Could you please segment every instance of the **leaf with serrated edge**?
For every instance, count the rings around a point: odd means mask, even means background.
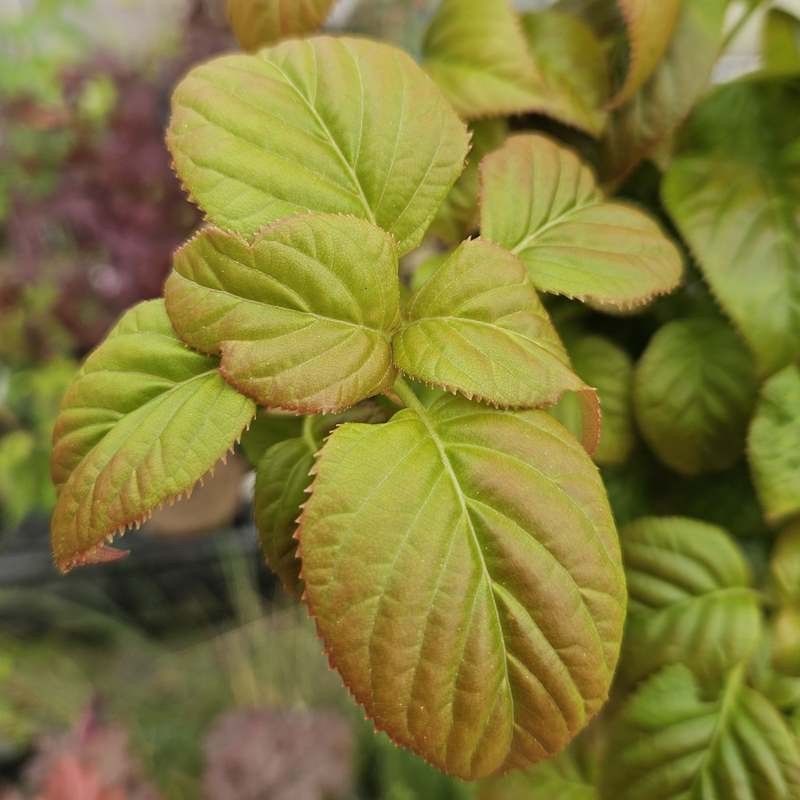
[[[424,408],[406,385],[395,385],[408,407],[382,426],[344,425],[333,432],[317,460],[316,477],[297,532],[307,602],[334,666],[379,728],[444,771],[469,780],[544,759],[561,750],[605,702],[617,658],[625,609],[625,589],[615,528],[597,470],[577,442],[544,411],[502,412],[446,395]]]
[[[670,42],[681,6],[680,0],[616,0],[627,25],[630,51],[628,70],[623,84],[610,102],[612,107],[620,106],[632,98],[639,89],[646,83],[662,58]]]
[[[644,517],[624,527],[620,536],[630,599],[621,670],[627,678],[635,682],[671,663],[684,663],[700,676],[715,684],[727,670],[750,657],[758,644],[761,633],[761,613],[757,595],[751,586],[750,572],[742,553],[723,529],[699,521],[681,517]]]
[[[762,375],[768,375],[800,357],[800,114],[800,75],[784,79],[753,79],[721,86],[696,109],[681,137],[677,155],[662,183],[662,194],[667,209],[692,250],[714,294],[756,354]],[[735,138],[723,132],[736,130]]]
[[[565,350],[520,261],[505,249],[480,239],[463,242],[412,297],[405,310],[406,319],[392,341],[395,364],[412,378],[500,407],[538,407],[556,402],[565,391],[580,392],[584,398],[584,423],[589,447],[596,443],[599,414],[595,392],[572,372]]]
[[[226,0],[226,13],[232,29],[243,50],[254,50],[284,38],[310,33],[319,28],[325,20],[333,4],[333,0]]]
[[[789,366],[772,377],[763,387],[748,434],[748,457],[755,486],[767,519],[773,523],[778,523],[800,512],[800,367]]]
[[[597,300],[616,307],[629,307],[639,305],[676,287],[682,275],[682,260],[678,251],[653,219],[633,206],[605,199],[596,184],[594,175],[573,151],[544,136],[533,134],[522,134],[510,138],[503,147],[486,157],[481,164],[481,235],[519,255],[527,267],[534,285],[541,290],[583,299]]]
[[[597,132],[597,118],[574,101],[568,92],[562,92],[536,64],[534,55],[529,50],[518,19],[508,0],[442,0],[427,32],[423,47],[423,65],[458,112],[465,118],[474,118],[531,112],[541,113],[592,133]]]
[[[389,387],[396,376],[391,357],[390,337],[399,320],[399,291],[396,250],[392,238],[374,225],[353,217],[319,214],[290,217],[264,229],[250,245],[236,235],[207,227],[175,253],[174,269],[165,286],[166,307],[176,331],[188,344],[204,352],[221,352],[221,372],[232,385],[264,406],[306,413],[322,413],[346,408]]]
[[[569,355],[576,374],[588,385],[596,388],[602,412],[602,428],[598,445],[593,457],[598,464],[611,465],[625,463],[635,444],[635,436],[632,405],[633,363],[629,355],[621,348],[609,340],[598,336],[584,336],[569,344]],[[583,412],[578,398],[573,394],[567,394],[549,411],[575,435],[579,435],[583,425]]]
[[[63,572],[77,565],[105,560],[116,552],[106,547],[105,541],[148,518],[155,509],[188,493],[227,453],[255,414],[255,405],[228,385],[219,374],[216,359],[188,351],[173,331],[161,300],[142,303],[129,311],[85,362],[64,397],[54,432],[52,475],[60,491],[52,522],[52,548],[57,565]]]
[[[468,132],[435,85],[405,53],[389,45],[353,38],[316,37],[305,40],[291,40],[253,55],[225,55],[194,68],[175,89],[167,141],[180,180],[214,225],[250,236],[270,222],[304,210],[349,213],[379,225],[396,237],[401,255],[418,245],[434,214],[462,170],[468,147]]]
[[[707,700],[691,671],[682,664],[665,669],[645,683],[627,703],[612,730],[607,752],[614,755],[602,761],[600,797],[604,800],[701,800],[744,798],[763,800],[793,800],[800,791],[800,752],[796,741],[778,711],[758,692],[744,685],[740,668],[733,670],[721,686],[718,697]]]
[[[723,320],[699,319],[675,320],[660,328],[649,343],[636,368],[634,390],[636,416],[642,435],[659,459],[676,471],[686,475],[722,470],[732,466],[743,456],[747,426],[756,399],[757,381],[752,357],[735,332]]]

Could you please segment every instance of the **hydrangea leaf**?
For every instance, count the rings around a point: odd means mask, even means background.
[[[484,159],[481,165],[482,196],[481,205],[481,232],[484,237],[506,247],[523,260],[536,287],[544,291],[598,301],[617,307],[629,307],[641,304],[676,287],[682,275],[682,259],[677,249],[652,218],[631,205],[607,200],[598,188],[593,174],[574,152],[541,135],[524,134],[509,138],[504,146]]]
[[[464,171],[456,182],[440,208],[431,226],[431,232],[447,243],[455,245],[460,242],[477,228],[479,213],[478,209],[479,185],[479,164],[483,157],[501,145],[507,136],[508,124],[504,118],[474,120],[469,126],[472,133],[472,145]]]
[[[253,467],[257,466],[266,451],[274,445],[282,441],[300,436],[303,422],[302,418],[288,412],[270,412],[262,408],[242,437],[240,443],[242,450]]]
[[[663,187],[663,197],[669,213],[691,247],[714,294],[755,352],[762,373],[768,375],[800,357],[800,115],[789,112],[800,105],[800,75],[793,78],[749,80],[722,86],[697,108],[680,140],[679,153],[668,172]],[[735,130],[735,138],[721,132]]]
[[[779,522],[800,512],[800,367],[789,366],[771,378],[763,387],[748,434],[748,455],[754,483],[767,519],[771,522]]]
[[[383,227],[396,238],[401,254],[413,249],[420,241],[438,207],[461,172],[468,147],[467,131],[435,85],[407,55],[392,46],[354,38],[319,37],[287,41],[253,55],[226,55],[193,68],[174,91],[167,141],[180,179],[214,225],[250,236],[270,222],[304,210],[346,213],[358,216]]]
[[[602,413],[602,427],[599,443],[593,457],[597,463],[605,465],[621,464],[627,460],[635,444],[632,403],[633,363],[629,355],[616,344],[602,337],[589,335],[581,337],[569,345],[569,355],[576,373],[589,386],[595,387],[599,396]],[[566,394],[550,412],[574,434],[582,429],[582,412],[574,394]]]
[[[634,397],[637,420],[643,436],[654,453],[668,466],[686,476],[732,467],[743,454],[748,421],[755,403],[757,384],[752,357],[735,332],[722,320],[698,318],[674,321],[660,328],[648,345],[636,368]]]
[[[519,259],[500,247],[480,239],[463,242],[420,289],[414,293],[405,310],[405,321],[393,340],[395,364],[412,378],[500,407],[537,407],[554,403],[566,391],[580,392],[584,398],[584,420],[589,441],[595,440],[600,416],[595,393],[572,372],[566,352]]]
[[[576,16],[554,10],[523,14],[521,21],[528,45],[537,65],[559,95],[569,99],[570,105],[584,122],[584,127],[597,136],[602,131],[607,121],[605,106],[609,97],[610,83],[608,63],[604,46],[589,26]]]
[[[156,508],[189,492],[230,450],[256,412],[254,403],[231,388],[219,375],[217,360],[188,350],[173,331],[161,300],[141,303],[126,313],[101,345],[88,358],[65,395],[55,429],[51,473],[60,492],[52,521],[52,547],[57,566],[65,571],[77,565],[108,559],[118,553],[104,544],[116,534],[145,520]]]
[[[333,4],[333,0],[226,0],[226,13],[232,29],[243,50],[254,50],[284,38],[310,33],[318,29],[325,20]]]
[[[685,118],[707,87],[724,38],[725,12],[730,0],[695,0],[681,3],[681,8],[668,49],[648,81],[630,100],[611,114],[602,142],[600,176],[604,182],[619,182],[644,158],[653,154],[670,136]]]
[[[796,603],[779,608],[773,618],[773,663],[777,671],[787,676],[800,677],[800,604]]]
[[[396,249],[390,236],[375,226],[357,218],[335,215],[315,214],[291,217],[266,228],[250,244],[236,235],[207,227],[175,253],[174,270],[164,287],[167,309],[175,329],[188,344],[204,352],[221,352],[221,372],[232,385],[264,406],[306,413],[322,413],[346,408],[389,387],[394,379],[390,342],[391,333],[399,321],[399,292]]]
[[[597,121],[593,114],[574,102],[570,94],[562,91],[538,65],[529,49],[519,21],[508,0],[442,0],[427,32],[423,46],[423,65],[458,112],[465,118],[474,118],[532,112],[542,113],[591,133],[597,132]]]
[[[692,519],[677,517],[645,517],[627,525],[621,532],[622,549],[630,600],[622,664],[625,675],[634,682],[669,664],[684,663],[705,679],[715,682],[729,669],[750,656],[758,644],[761,633],[761,615],[757,595],[751,587],[750,572],[742,553],[723,529]]]
[[[333,432],[317,460],[315,481],[298,530],[307,601],[332,662],[376,726],[441,769],[464,779],[475,779],[508,768],[525,766],[559,752],[604,703],[617,659],[625,610],[625,589],[614,523],[597,471],[583,449],[546,412],[501,412],[446,395],[425,408],[404,383],[394,387],[408,407],[382,426],[344,425]]]
[[[778,596],[781,602],[800,604],[800,520],[787,526],[779,535],[774,546],[770,561],[770,569]]]
[[[743,684],[741,669],[733,670],[721,687],[718,697],[707,699],[690,670],[682,664],[667,668],[646,682],[627,703],[613,729],[607,748],[614,756],[603,762],[600,797],[604,800],[673,800],[747,797],[762,800],[792,800],[800,791],[800,754],[797,743],[780,714],[760,693]]]
[[[632,98],[649,79],[664,55],[670,42],[681,7],[680,0],[617,0],[628,30],[629,48],[629,64],[624,82],[610,102],[613,107],[621,106]]]
[[[762,32],[762,67],[768,71],[788,73],[800,71],[800,18],[788,11],[777,8],[770,8],[767,13]]]
[[[790,713],[796,709],[800,708],[800,678],[780,671],[775,667],[774,658],[774,632],[768,627],[748,665],[748,677],[751,685],[766,697],[777,708],[785,713]]]

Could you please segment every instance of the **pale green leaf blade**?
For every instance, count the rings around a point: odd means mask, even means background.
[[[616,0],[627,25],[629,44],[629,64],[624,82],[611,101],[613,107],[621,106],[632,98],[647,82],[663,57],[671,39],[681,7],[680,0]]]
[[[606,53],[602,43],[589,26],[576,16],[551,10],[526,14],[521,19],[524,33],[536,65],[557,94],[569,102],[577,118],[584,120],[583,126],[597,136],[603,129],[608,117],[605,107],[608,100],[610,88],[609,68]]]
[[[216,360],[187,350],[173,331],[161,300],[139,304],[123,316],[104,342],[89,356],[65,396],[55,429],[51,472],[60,492],[52,521],[52,543],[56,564],[63,570],[108,556],[104,543],[127,528],[142,522],[158,507],[185,494],[228,453],[255,414],[255,405],[228,385],[219,374]]]
[[[666,176],[662,192],[667,209],[691,248],[711,289],[755,353],[762,373],[768,375],[800,357],[800,115],[793,113],[800,103],[800,76],[793,78],[744,81],[720,87],[695,111],[681,139],[679,153]],[[735,138],[723,132],[736,130]]]
[[[537,407],[554,403],[566,391],[593,393],[571,370],[566,352],[519,259],[500,247],[479,238],[462,243],[412,297],[405,310],[406,319],[393,340],[395,365],[415,379],[501,407]]]
[[[389,45],[353,38],[317,37],[305,40],[290,40],[253,55],[225,55],[194,68],[174,91],[167,141],[178,174],[187,190],[215,225],[250,236],[271,221],[305,210],[354,214],[380,226],[395,236],[401,254],[413,249],[420,241],[436,211],[463,168],[468,146],[467,131],[435,85],[405,53]]]
[[[607,751],[615,756],[605,760],[600,795],[603,800],[709,800],[745,797],[760,800],[792,800],[800,790],[800,753],[795,739],[777,710],[760,694],[742,683],[740,670],[733,670],[716,700],[705,699],[696,679],[684,665],[677,665],[665,669],[643,685],[625,706],[612,732]]]
[[[682,474],[691,475],[720,470],[733,466],[743,456],[748,422],[755,403],[757,383],[752,357],[735,332],[722,320],[696,318],[674,321],[660,328],[649,343],[636,368],[634,394],[636,417],[644,439],[661,461]]]
[[[769,379],[762,389],[748,435],[748,456],[755,486],[767,519],[771,522],[779,522],[800,512],[800,367],[789,366]]]
[[[771,8],[767,13],[762,32],[762,68],[774,72],[800,72],[800,17],[779,8]]]
[[[508,0],[442,0],[427,32],[423,47],[423,65],[458,112],[465,118],[474,118],[531,112],[542,113],[592,133],[596,131],[598,122],[594,115],[573,102],[571,97],[549,82],[548,77],[539,67],[529,49],[519,21]]]
[[[694,0],[681,3],[681,9],[669,47],[650,79],[631,100],[611,114],[601,147],[602,157],[600,176],[604,183],[616,183],[625,177],[642,159],[651,155],[664,143],[687,116],[708,85],[723,41],[724,23],[728,0]]]
[[[390,386],[396,374],[391,359],[390,337],[399,320],[399,292],[396,249],[392,240],[383,230],[356,218],[337,215],[312,214],[292,217],[264,229],[250,245],[238,236],[215,229],[204,229],[174,255],[174,269],[165,286],[166,307],[177,332],[190,345],[204,352],[221,353],[221,372],[230,383],[263,406],[305,413],[322,413],[344,409]]]
[[[604,465],[615,465],[624,463],[632,451],[636,440],[633,419],[632,397],[633,383],[633,362],[629,355],[620,347],[606,338],[590,335],[579,338],[569,346],[569,356],[576,374],[589,386],[597,389],[602,415],[602,427],[598,446],[593,455],[595,462]],[[568,393],[549,411],[572,432],[579,435],[582,428],[582,412],[577,396]]]
[[[481,202],[481,232],[484,237],[509,249],[523,260],[536,287],[544,291],[603,302],[615,307],[629,307],[640,304],[677,287],[682,273],[682,259],[677,249],[652,218],[633,206],[605,199],[596,184],[594,175],[573,151],[544,136],[523,134],[511,137],[502,148],[486,157],[481,164],[482,197]]]
[[[757,646],[761,633],[761,615],[757,596],[751,586],[751,576],[743,555],[725,531],[709,524],[682,517],[645,517],[627,525],[621,531],[622,551],[630,600],[622,663],[623,673],[632,681],[638,681],[668,664],[683,663],[714,684],[728,669],[749,658]]]
[[[226,13],[232,29],[243,49],[251,51],[284,38],[311,33],[319,28],[325,20],[335,0],[226,0]]]
[[[333,433],[317,459],[315,481],[298,530],[307,600],[333,664],[378,727],[445,771],[469,780],[541,760],[561,750],[605,702],[618,653],[625,605],[625,592],[615,528],[597,471],[581,447],[545,412],[501,412],[446,395],[425,409],[406,388],[402,398],[412,406],[380,426],[344,425]]]

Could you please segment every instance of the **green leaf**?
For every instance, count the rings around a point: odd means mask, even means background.
[[[183,345],[172,330],[162,301],[150,301],[134,307],[123,316],[104,341],[87,359],[64,397],[54,434],[52,476],[60,492],[52,521],[52,546],[57,566],[65,571],[77,565],[106,560],[117,552],[105,546],[105,541],[148,518],[155,509],[188,493],[232,447],[255,414],[255,404],[231,388],[220,376],[215,359],[192,352]]]
[[[663,57],[671,39],[681,7],[680,0],[616,0],[627,25],[629,44],[629,61],[627,73],[623,84],[616,93],[610,104],[615,107],[621,106],[630,100],[647,82]]]
[[[763,386],[748,436],[748,455],[754,482],[768,521],[777,523],[800,512],[800,368],[791,365],[774,376]]]
[[[508,248],[523,260],[536,287],[544,291],[603,302],[614,307],[629,307],[641,304],[676,287],[682,274],[682,261],[678,250],[649,216],[630,205],[606,200],[598,188],[593,174],[574,152],[541,135],[524,134],[511,137],[502,148],[486,157],[481,164],[482,197],[481,206],[481,232],[484,237]]]
[[[594,115],[575,103],[570,95],[562,91],[537,64],[529,49],[519,21],[508,0],[442,0],[428,30],[423,47],[423,65],[458,112],[465,118],[505,115],[536,111],[592,133],[596,132],[597,120]]]
[[[468,147],[467,131],[434,84],[406,54],[390,46],[361,39],[320,37],[288,41],[254,55],[227,55],[195,67],[174,91],[167,141],[180,179],[214,225],[251,236],[269,222],[304,210],[349,213],[375,223],[395,236],[401,255],[418,245],[437,209],[462,170]]]
[[[687,319],[674,321],[660,328],[649,343],[636,368],[634,394],[637,421],[647,443],[660,460],[679,473],[693,475],[732,467],[743,454],[747,425],[756,399],[757,383],[751,356],[734,331],[723,322],[713,319]]]
[[[625,591],[616,533],[599,476],[584,450],[546,412],[500,412],[448,395],[424,408],[404,383],[394,386],[408,407],[382,426],[345,425],[334,431],[317,460],[315,481],[298,530],[307,601],[332,660],[348,687],[378,727],[443,770],[468,780],[545,759],[562,749],[605,702],[617,657],[625,608]]]
[[[479,170],[479,164],[483,157],[501,145],[507,136],[508,124],[504,118],[489,119],[473,121],[470,125],[472,136],[472,145],[464,171],[456,182],[440,208],[431,226],[431,232],[447,243],[455,245],[461,241],[478,227]]]
[[[252,423],[242,436],[240,444],[243,452],[253,467],[257,466],[263,456],[268,449],[279,442],[300,436],[302,427],[302,418],[290,413],[274,413],[261,409]]]
[[[619,182],[644,158],[653,154],[681,123],[707,87],[723,41],[723,31],[728,0],[693,0],[683,3],[668,49],[649,80],[631,100],[612,113],[602,142],[600,175],[604,182]]]
[[[175,329],[188,344],[204,352],[221,353],[221,372],[232,385],[264,406],[305,413],[321,413],[343,409],[390,386],[396,374],[391,359],[390,337],[399,320],[399,291],[396,250],[390,236],[373,225],[353,217],[315,214],[291,217],[264,229],[250,245],[236,235],[206,227],[175,254],[173,271],[165,286],[166,306]]]
[[[576,373],[587,385],[595,388],[598,392],[602,414],[602,426],[599,444],[593,459],[599,464],[612,465],[624,463],[630,455],[635,444],[632,403],[633,365],[631,358],[624,350],[603,336],[582,336],[569,346],[569,355]],[[581,409],[574,394],[566,394],[550,412],[573,433],[581,431]]]
[[[785,603],[800,603],[800,520],[786,527],[780,534],[776,540],[770,560],[770,569],[779,599]]]
[[[242,48],[246,50],[253,50],[281,39],[313,32],[320,27],[325,20],[333,4],[333,0],[226,0],[226,13],[231,26]]]
[[[622,663],[623,671],[631,681],[636,681],[669,664],[683,662],[704,679],[716,683],[724,672],[750,656],[758,644],[761,633],[761,615],[756,593],[752,590],[749,569],[743,555],[723,529],[699,521],[678,517],[645,517],[626,526],[620,533],[630,601]]]
[[[625,706],[613,730],[607,751],[614,756],[604,761],[600,796],[605,800],[725,800],[736,798],[751,798],[759,800],[793,800],[800,790],[800,755],[796,741],[778,712],[761,694],[743,684],[740,670],[733,670],[716,699],[706,699],[691,672],[682,664],[664,670],[644,684]]]
[[[787,11],[777,8],[771,8],[767,13],[762,32],[762,68],[772,72],[783,72],[787,73],[800,72],[800,19]]]
[[[536,407],[553,403],[567,390],[587,394],[585,413],[589,439],[595,438],[599,415],[595,394],[571,371],[565,350],[520,261],[502,248],[480,239],[464,241],[412,297],[406,309],[406,320],[392,341],[396,365],[412,378],[485,402],[504,407]]]
[[[800,677],[800,602],[793,605],[789,605],[779,608],[773,619],[773,664],[780,673],[795,677]]]
[[[800,708],[800,677],[795,677],[784,673],[775,668],[773,661],[774,637],[774,632],[768,628],[764,636],[756,649],[748,666],[748,677],[752,685],[782,712],[789,713],[796,709]]]
[[[800,76],[792,79],[765,79],[745,81],[720,87],[695,111],[682,137],[679,152],[663,183],[663,199],[670,214],[692,249],[708,282],[721,305],[742,333],[756,355],[762,374],[768,375],[800,357],[800,116],[793,112],[800,103]],[[735,130],[735,138],[725,132]]]
[[[607,113],[604,107],[609,97],[610,83],[608,63],[605,50],[601,42],[588,25],[573,15],[552,10],[522,15],[521,19],[524,33],[535,62],[559,96],[567,99],[577,118],[585,120],[584,126],[597,136],[602,131],[607,120]]]

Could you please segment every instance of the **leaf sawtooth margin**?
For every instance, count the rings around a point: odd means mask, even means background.
[[[82,366],[64,398],[55,426],[51,472],[59,493],[51,524],[52,551],[58,568],[66,572],[72,567],[117,558],[121,553],[105,544],[128,528],[141,524],[158,508],[187,494],[232,448],[256,413],[255,404],[227,384],[219,373],[217,360],[188,350],[173,331],[161,300],[143,302],[127,312]]]
[[[500,412],[445,394],[425,409],[405,384],[394,387],[411,407],[378,426],[346,424],[334,431],[317,458],[314,483],[297,531],[307,603],[334,667],[377,727],[442,770],[467,780],[540,761],[560,751],[605,703],[619,650],[625,610],[624,578],[615,526],[597,470],[579,444],[544,411]]]

